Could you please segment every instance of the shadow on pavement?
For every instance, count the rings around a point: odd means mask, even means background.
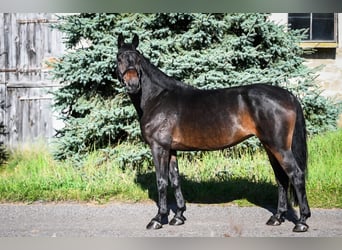
[[[243,199],[255,205],[266,209],[274,214],[276,211],[278,197],[277,190],[277,186],[268,182],[260,182],[256,183],[245,179],[238,179],[217,181],[201,182],[192,181],[183,176],[181,176],[182,191],[186,202],[192,203],[207,204],[228,203]],[[152,172],[137,175],[137,182],[143,189],[148,190],[149,198],[157,202],[158,197],[156,184],[155,173]],[[174,213],[176,208],[173,194],[173,190],[169,187],[168,194],[168,200],[170,211],[171,209]],[[289,208],[286,219],[294,223],[297,219],[296,211],[291,207]]]

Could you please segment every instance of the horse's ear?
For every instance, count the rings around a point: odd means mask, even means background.
[[[121,48],[123,46],[124,42],[124,38],[121,32],[118,37],[118,48]]]
[[[137,34],[135,34],[132,41],[132,45],[136,48],[138,47],[139,43],[139,38]]]

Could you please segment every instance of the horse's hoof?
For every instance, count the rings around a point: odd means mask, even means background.
[[[283,218],[277,218],[277,217],[273,215],[274,216],[269,217],[271,218],[266,222],[266,225],[277,226],[282,225],[280,224],[285,221],[284,220]]]
[[[303,223],[297,223],[293,229],[293,232],[306,232],[308,230],[309,226],[307,224]]]
[[[146,229],[156,229],[154,230],[162,228],[162,223],[159,222],[155,220],[151,220],[150,222],[146,227]]]
[[[175,216],[169,223],[169,225],[174,225],[178,226],[179,225],[183,225],[185,220],[185,217],[181,216],[184,218],[177,217]]]

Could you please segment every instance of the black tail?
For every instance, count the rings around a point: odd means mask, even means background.
[[[307,145],[307,135],[305,121],[303,111],[301,106],[299,102],[297,100],[297,116],[295,126],[292,143],[292,151],[296,161],[299,166],[303,172],[306,177],[308,173],[307,166],[307,160],[308,156]],[[290,186],[290,197],[293,199],[294,205],[298,205],[298,199],[295,191],[291,183]]]

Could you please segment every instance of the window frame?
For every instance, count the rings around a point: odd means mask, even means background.
[[[330,40],[322,40],[324,39],[316,40],[312,40],[312,31],[313,15],[314,13],[310,13],[310,23],[309,32],[310,32],[308,40],[303,40],[300,42],[300,46],[304,48],[337,48],[338,46],[338,15],[337,13],[333,13],[334,15],[334,39]],[[288,13],[288,17],[287,19],[289,25],[289,14],[291,13]]]

